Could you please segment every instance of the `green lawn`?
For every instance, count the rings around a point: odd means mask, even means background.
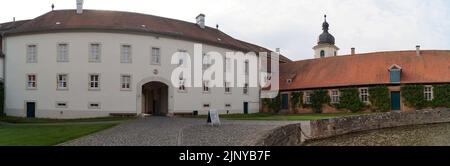
[[[57,119],[24,118],[2,116],[0,118],[0,146],[45,146],[56,145],[71,140],[93,133],[112,127],[126,120],[134,119],[135,118],[115,117],[96,118],[84,119],[66,119],[68,120]]]
[[[96,118],[76,119],[54,119],[34,118],[28,118],[16,117],[4,116],[0,116],[0,122],[15,123],[25,124],[30,123],[65,123],[72,122],[70,123],[87,122],[96,122],[115,121],[120,121],[134,119],[134,117],[106,117]]]
[[[321,114],[313,114],[315,113],[307,114],[298,114],[280,115],[276,115],[268,113],[258,113],[254,114],[238,114],[220,115],[220,118],[235,120],[270,120],[291,121],[305,121],[310,120],[327,119],[346,116],[351,116],[369,114],[371,113],[347,113]],[[206,118],[205,114],[204,116],[199,116],[199,118]]]
[[[55,145],[99,131],[105,129],[112,127],[119,123],[106,123],[102,124],[62,124],[34,125],[30,124],[22,125],[10,125],[0,124],[0,146],[46,146]]]

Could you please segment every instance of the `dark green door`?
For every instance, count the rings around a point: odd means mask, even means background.
[[[244,114],[248,114],[248,102],[244,102]]]
[[[282,109],[288,109],[288,94],[282,94]]]
[[[394,111],[399,111],[401,109],[400,102],[400,92],[391,92],[391,110]]]
[[[36,106],[35,102],[27,102],[26,105],[27,114],[27,118],[35,118],[35,106]]]

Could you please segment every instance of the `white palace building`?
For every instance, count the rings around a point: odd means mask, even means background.
[[[228,82],[224,82],[225,87],[210,87],[207,81],[203,82],[203,87],[187,87],[181,85],[177,87],[172,86],[171,79],[172,72],[178,65],[171,63],[172,54],[183,52],[193,56],[195,44],[202,44],[203,54],[213,51],[223,55],[227,52],[272,52],[265,48],[235,39],[215,28],[205,26],[205,15],[200,14],[194,23],[142,14],[116,11],[83,10],[82,5],[78,5],[76,10],[57,10],[51,11],[31,20],[17,21],[0,24],[2,77],[5,88],[5,100],[4,111],[8,116],[50,118],[76,118],[99,117],[117,114],[140,115],[144,114],[161,115],[192,114],[206,114],[208,109],[218,109],[221,114],[232,113],[254,113],[260,110],[260,87],[249,87],[247,83],[242,87],[230,87]],[[280,55],[279,62],[290,62],[287,58]],[[248,65],[247,60],[244,64],[247,71]]]

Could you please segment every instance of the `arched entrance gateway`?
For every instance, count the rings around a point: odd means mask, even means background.
[[[159,82],[150,82],[143,85],[142,90],[143,110],[142,114],[150,114],[156,116],[164,116],[168,114],[168,86],[163,83]]]
[[[138,114],[145,115],[162,116],[166,116],[171,113],[172,107],[172,103],[173,93],[171,88],[166,80],[159,78],[152,77],[143,80],[138,83],[137,100],[137,108]]]

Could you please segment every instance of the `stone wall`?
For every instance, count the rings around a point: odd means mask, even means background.
[[[437,109],[419,110],[407,112],[393,112],[363,115],[343,117],[338,118],[307,121],[279,127],[267,133],[255,141],[254,145],[261,146],[287,146],[300,145],[306,141],[325,138],[335,136],[356,132],[379,129],[403,126],[442,123],[450,123],[450,109]]]
[[[315,120],[310,122],[310,132],[304,140],[310,140],[330,137],[354,132],[371,130],[378,129],[412,125],[430,124],[437,123],[441,123],[450,122],[450,109],[437,109],[433,110],[420,110],[408,112],[393,112],[355,116],[344,117],[332,119]]]
[[[266,134],[260,139],[256,141],[255,145],[258,146],[293,146],[301,144],[303,142],[302,137],[302,131],[301,124],[299,123],[297,124],[292,124],[280,127],[277,128],[271,131]]]

